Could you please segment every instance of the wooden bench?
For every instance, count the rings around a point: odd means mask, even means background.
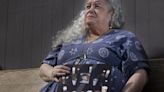
[[[38,68],[34,68],[32,69],[24,69],[12,70],[8,70],[0,71],[0,92],[32,92],[38,92],[40,89],[45,83],[40,79],[38,73],[39,75],[39,70]],[[151,68],[150,76],[149,81],[145,88],[143,92],[164,92],[164,60],[161,59],[157,60],[151,60],[149,61]]]
[[[31,69],[22,69],[10,70],[6,70],[0,71],[0,92],[39,92],[40,88],[45,84],[39,77],[39,70],[38,68],[35,68]]]

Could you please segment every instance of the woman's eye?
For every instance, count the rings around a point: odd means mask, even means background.
[[[99,5],[95,5],[95,8],[99,8],[100,6]]]
[[[92,6],[88,5],[87,4],[86,9],[88,9]]]

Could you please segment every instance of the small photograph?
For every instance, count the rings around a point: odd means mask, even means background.
[[[90,76],[90,73],[80,73],[80,83],[87,84],[89,84],[90,78],[91,74]]]
[[[93,81],[92,85],[95,86],[96,86],[98,82],[98,78],[94,78]]]

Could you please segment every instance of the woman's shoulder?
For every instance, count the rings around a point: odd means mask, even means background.
[[[114,32],[116,38],[135,38],[136,36],[134,33],[128,30],[124,29],[115,29]]]
[[[128,41],[132,41],[130,40],[136,39],[136,35],[132,32],[124,29],[115,29],[109,33],[106,37],[107,42],[108,41],[111,41],[112,39],[112,42],[122,43],[126,43]]]
[[[84,36],[81,36],[76,39],[74,39],[70,41],[62,43],[63,46],[75,45],[80,44],[82,43],[84,38],[82,37]]]

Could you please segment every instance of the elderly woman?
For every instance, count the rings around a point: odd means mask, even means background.
[[[148,79],[148,73],[149,67],[147,63],[147,58],[145,54],[144,50],[141,44],[133,33],[121,29],[123,25],[123,19],[120,0],[85,0],[85,9],[81,11],[80,16],[74,21],[72,25],[57,35],[53,45],[54,48],[43,61],[43,62],[40,68],[40,76],[43,80],[49,82],[40,92],[56,92],[57,86],[59,81],[59,77],[64,76],[70,73],[70,68],[65,65],[67,64],[73,64],[77,63],[75,59],[80,56],[82,58],[79,64],[111,64],[112,68],[110,80],[110,85],[108,85],[108,92],[141,92]]]

